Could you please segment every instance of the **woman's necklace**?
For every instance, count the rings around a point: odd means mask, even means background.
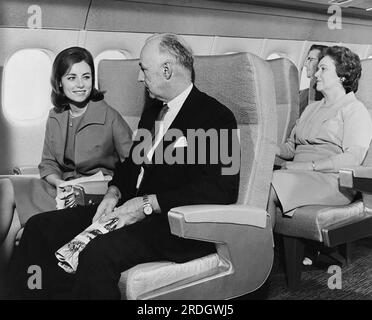
[[[76,118],[72,115],[71,110],[69,110],[69,126],[72,127],[73,125],[73,120],[71,119]]]

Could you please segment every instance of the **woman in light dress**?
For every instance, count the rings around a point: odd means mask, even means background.
[[[296,208],[307,205],[346,205],[352,201],[354,193],[339,189],[338,178],[339,169],[347,167],[360,165],[365,156],[372,138],[372,120],[369,112],[363,104],[354,95],[358,88],[358,84],[361,74],[361,64],[358,56],[347,48],[338,46],[334,46],[326,49],[323,57],[319,63],[317,72],[315,73],[316,89],[322,93],[324,98],[307,106],[305,110],[296,123],[286,143],[277,146],[277,156],[287,160],[281,169],[274,172],[268,210],[274,220],[277,208],[285,214],[289,215],[293,214]]]

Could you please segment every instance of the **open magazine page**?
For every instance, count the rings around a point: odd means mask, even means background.
[[[108,181],[112,179],[112,177],[103,175],[102,171],[100,171],[95,174],[91,176],[74,179],[66,181],[63,183],[61,183],[57,189],[57,195],[55,199],[56,201],[56,209],[62,209],[76,206],[76,203],[74,193],[76,190],[73,186],[82,186],[87,183],[91,182]]]
[[[104,223],[99,222],[99,220],[94,223],[74,238],[69,242],[60,248],[55,254],[58,260],[59,260],[58,265],[62,268],[69,273],[75,273],[78,265],[79,253],[85,248],[88,243],[98,235],[107,233],[115,229],[118,222],[118,218],[114,218]]]

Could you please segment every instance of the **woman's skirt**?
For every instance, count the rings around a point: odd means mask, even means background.
[[[26,223],[29,218],[34,215],[43,212],[56,210],[56,188],[43,179],[18,175],[20,176],[5,176],[11,180],[13,185],[16,208],[22,226]]]
[[[290,170],[275,170],[273,176],[272,185],[275,190],[282,207],[284,213],[299,207],[307,205],[345,205],[350,203],[353,199],[355,194],[352,190],[339,188],[338,173],[326,173],[310,171]]]

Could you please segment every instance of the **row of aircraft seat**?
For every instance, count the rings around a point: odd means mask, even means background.
[[[372,223],[370,194],[372,194],[371,182],[368,178],[372,177],[372,154],[372,142],[361,167],[353,168],[346,168],[340,171],[340,187],[347,188],[353,188],[362,192],[362,199],[356,201],[346,206],[332,206],[318,205],[304,206],[296,209],[295,215],[291,218],[285,217],[279,213],[276,215],[275,232],[283,236],[286,265],[287,280],[289,288],[294,290],[298,288],[300,284],[302,262],[304,255],[304,249],[305,239],[314,241],[322,244],[327,247],[335,247],[339,246],[344,257],[346,264],[350,262],[351,256],[350,248],[352,242],[359,239],[368,237],[372,235]],[[362,101],[372,116],[372,59],[362,60],[362,76],[359,82],[359,87],[356,95],[359,100]],[[356,199],[359,199],[360,195],[356,195]]]
[[[216,243],[217,253],[182,264],[164,261],[142,264],[122,273],[119,285],[123,299],[229,299],[255,291],[266,281],[272,268],[274,253],[273,226],[271,221],[276,220],[274,231],[283,236],[288,284],[293,289],[298,287],[301,274],[301,264],[303,256],[303,238],[314,240],[332,246],[350,242],[370,235],[372,228],[361,227],[364,223],[371,224],[368,212],[360,201],[347,206],[334,207],[318,206],[308,206],[298,209],[292,220],[279,215],[271,217],[265,212],[274,163],[274,144],[285,141],[299,115],[298,89],[298,70],[292,62],[284,58],[266,61],[250,53],[237,53],[223,56],[200,56],[195,58],[195,84],[203,91],[214,97],[231,109],[237,120],[240,131],[241,163],[239,196],[236,205],[222,206],[218,205],[190,206],[174,208],[167,214],[172,233],[178,236]],[[98,80],[99,88],[106,91],[105,100],[121,113],[134,131],[137,127],[140,116],[147,103],[145,89],[142,83],[138,83],[138,59],[128,60],[102,60],[99,65]],[[372,94],[368,88],[372,87],[372,73],[365,72],[372,69],[372,60],[362,61],[363,74],[357,95],[368,108],[372,108]],[[350,187],[356,170],[341,173],[343,183]],[[370,150],[363,165],[372,165],[372,151]]]
[[[123,273],[119,284],[123,298],[132,299],[226,299],[242,295],[255,290],[264,283],[270,272],[273,261],[273,239],[271,221],[265,210],[272,174],[274,159],[273,143],[277,141],[277,125],[274,80],[270,67],[267,62],[252,54],[246,53],[239,53],[234,55],[195,57],[195,83],[198,88],[214,97],[231,109],[235,116],[240,130],[241,154],[240,188],[237,204],[226,206],[215,205],[199,206],[189,206],[172,209],[168,214],[169,223],[173,234],[182,237],[202,240],[216,243],[217,253],[182,264],[163,262],[141,264]],[[118,109],[129,123],[136,124],[146,102],[143,84],[136,81],[138,74],[138,60],[125,60],[121,61],[102,61],[99,66],[99,81],[100,89],[107,90],[106,99],[109,104]]]

